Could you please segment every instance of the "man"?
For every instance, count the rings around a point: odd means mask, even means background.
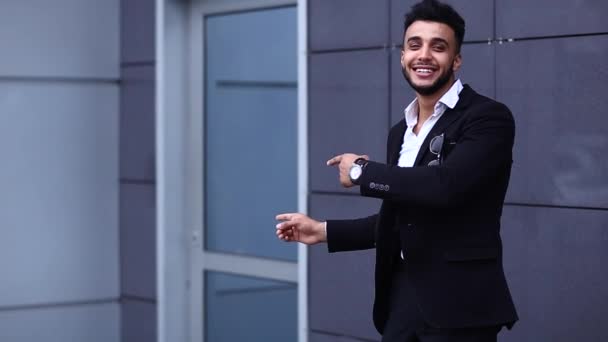
[[[511,170],[514,123],[511,113],[504,105],[478,94],[455,78],[454,74],[461,66],[460,48],[464,37],[464,20],[449,6],[433,0],[425,0],[413,6],[405,19],[401,64],[404,76],[416,93],[416,98],[405,110],[405,118],[392,128],[388,136],[386,164],[369,160],[368,156],[347,153],[333,157],[326,164],[338,166],[340,183],[345,187],[359,186],[361,195],[383,199],[379,213],[366,218],[320,222],[298,213],[278,215],[277,236],[283,240],[313,244],[326,241],[330,252],[376,248],[374,323],[384,342],[402,341],[496,341],[498,333],[503,326],[511,327],[517,316],[504,276],[500,233],[500,217]]]

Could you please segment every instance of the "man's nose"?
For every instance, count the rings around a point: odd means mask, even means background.
[[[422,47],[419,51],[418,59],[421,60],[427,60],[431,58],[431,52],[429,47]]]

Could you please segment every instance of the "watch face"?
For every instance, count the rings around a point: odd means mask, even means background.
[[[360,177],[362,173],[362,169],[360,165],[353,165],[350,170],[349,175],[351,179],[352,180],[356,180]]]

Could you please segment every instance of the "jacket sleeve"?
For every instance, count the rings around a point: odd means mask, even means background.
[[[349,220],[327,220],[327,243],[329,252],[349,251],[370,249],[375,247],[375,228],[378,215],[374,215],[364,218]]]
[[[489,102],[480,106],[475,112],[471,112],[463,124],[461,134],[456,140],[456,144],[440,166],[421,166],[405,168],[369,161],[361,177],[360,193],[365,196],[397,201],[403,204],[412,204],[433,207],[450,207],[456,205],[461,205],[491,182],[496,173],[510,167],[512,162],[512,149],[515,131],[514,121],[507,107],[497,102]]]

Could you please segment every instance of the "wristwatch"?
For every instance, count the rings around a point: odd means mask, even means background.
[[[359,185],[359,181],[364,169],[366,166],[368,162],[366,159],[362,158],[357,158],[353,163],[349,171],[349,176],[352,183],[356,185]]]

